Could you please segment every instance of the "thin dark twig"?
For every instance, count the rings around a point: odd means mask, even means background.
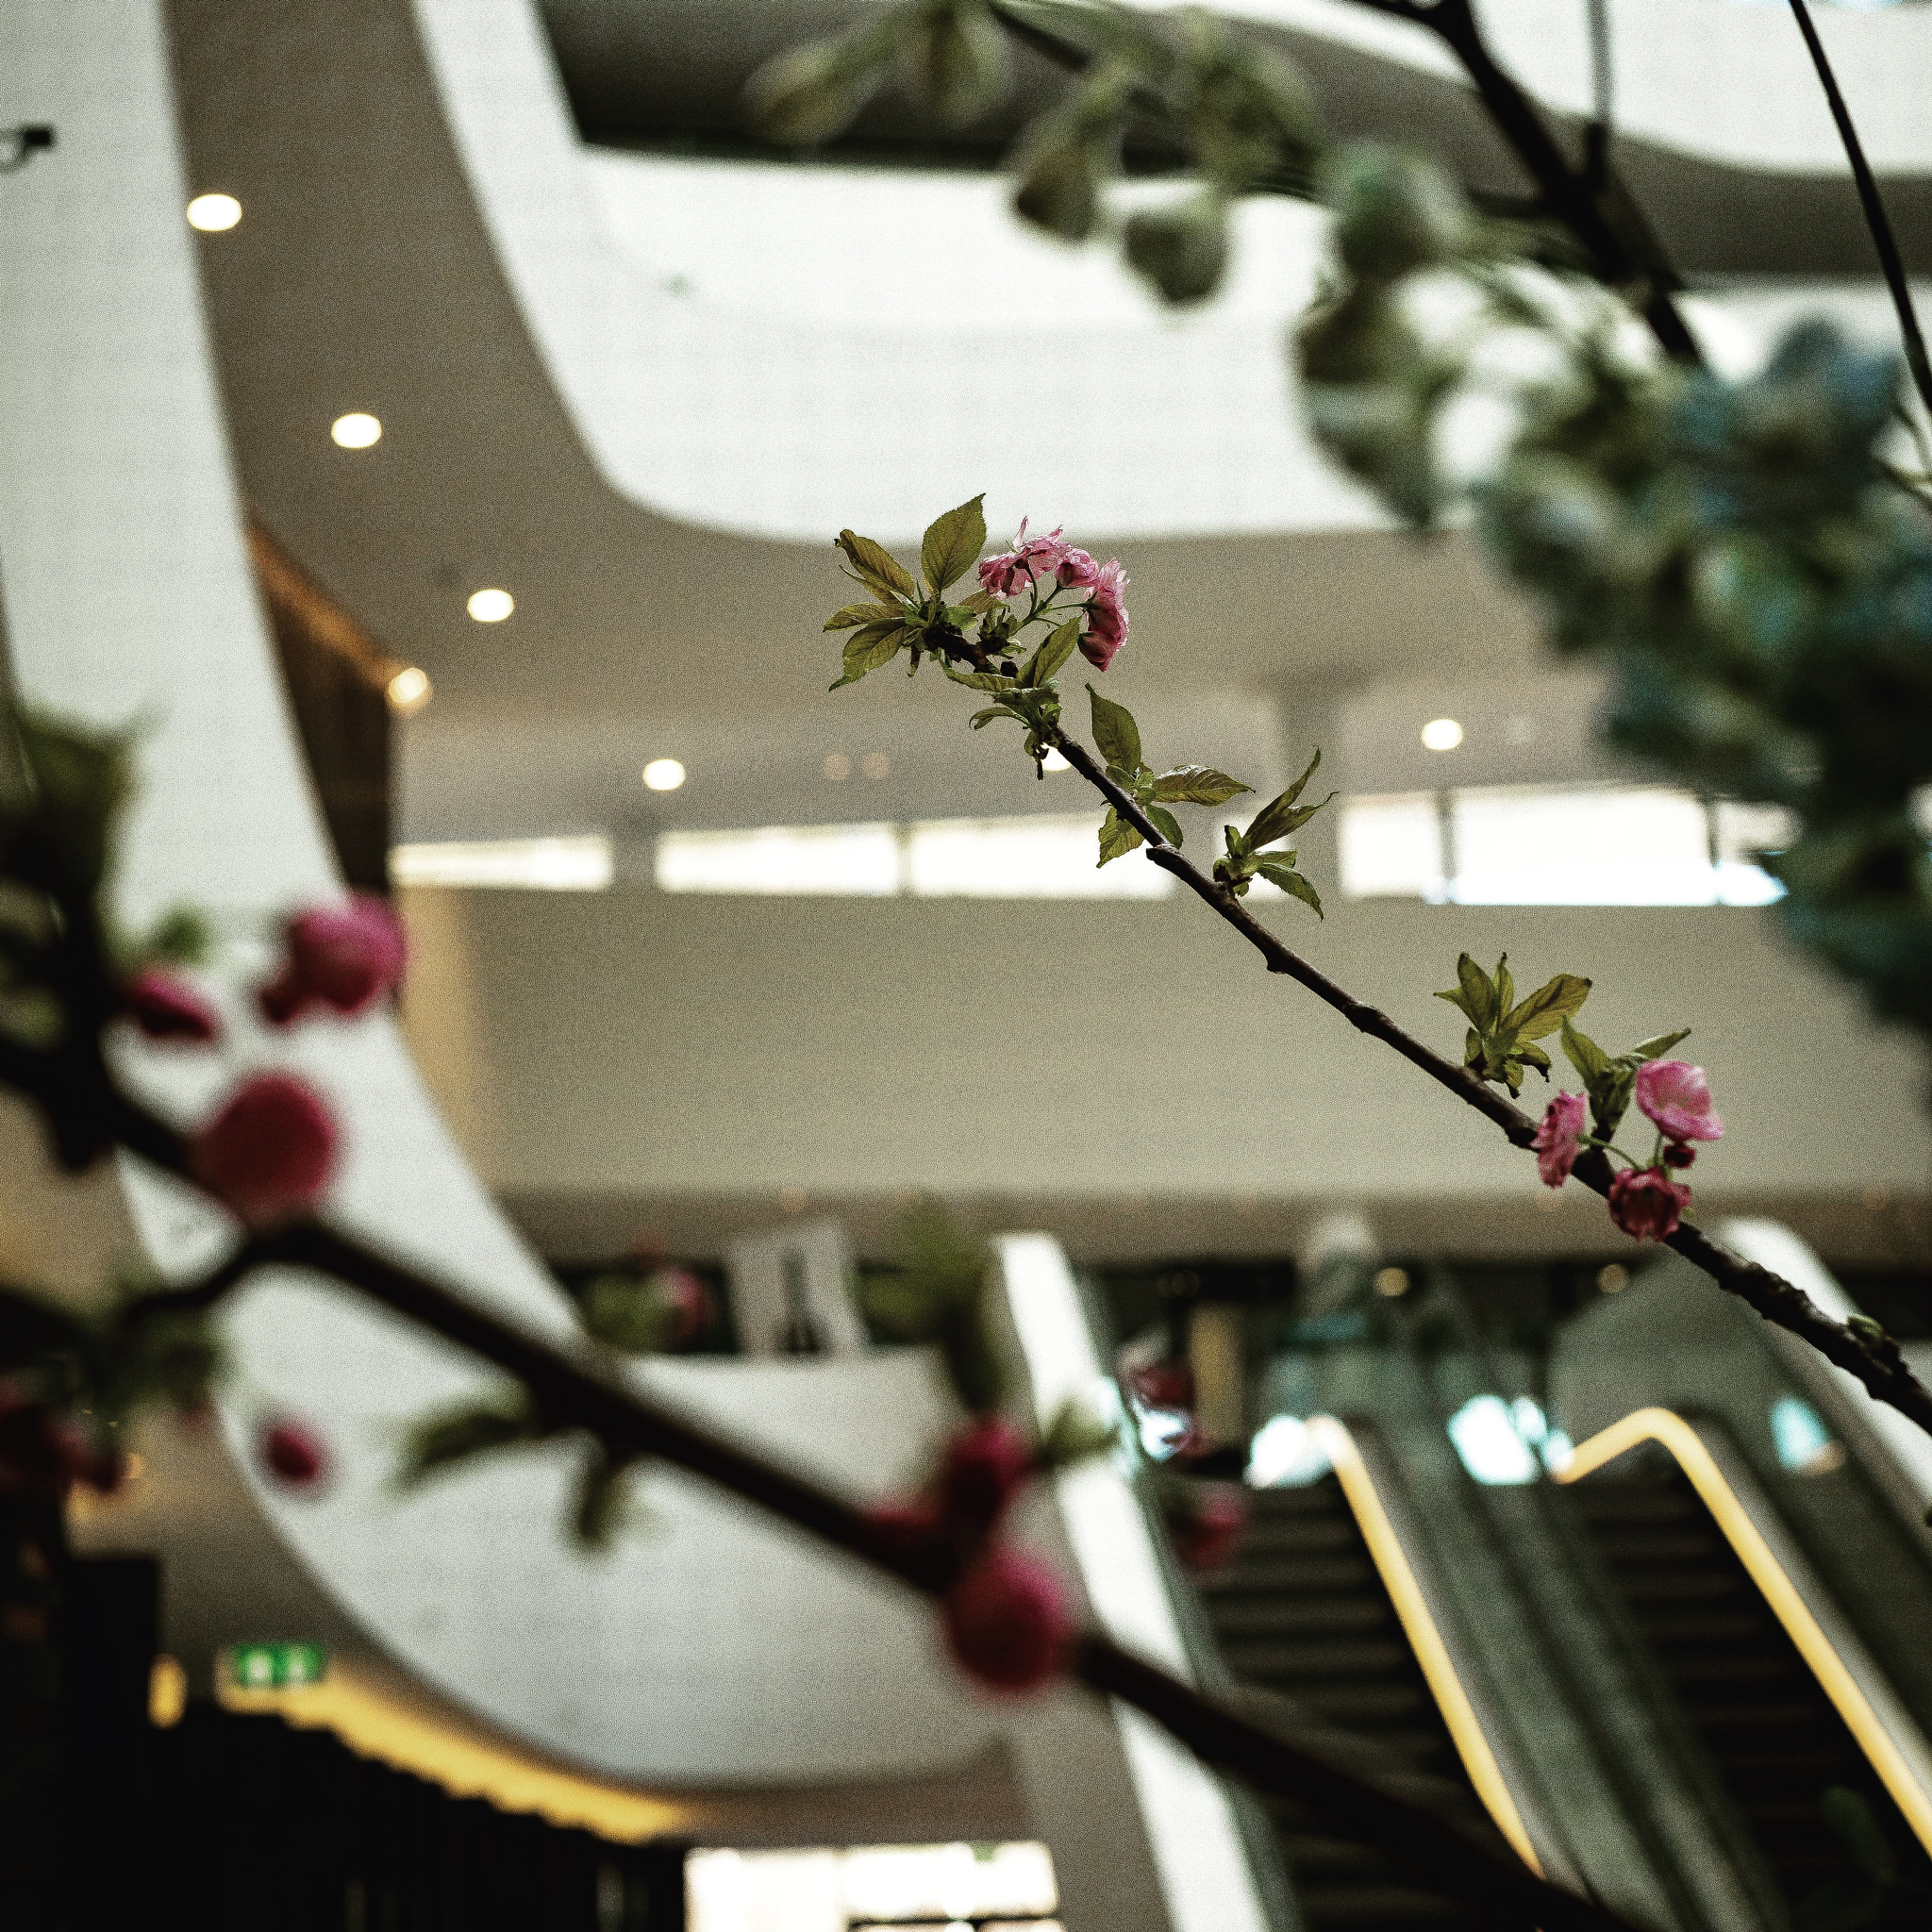
[[[184,1290],[150,1298],[147,1310],[211,1306],[260,1265],[300,1266],[326,1274],[517,1378],[548,1422],[583,1430],[628,1460],[660,1459],[705,1479],[927,1595],[941,1595],[958,1576],[959,1557],[950,1549],[911,1542],[808,1478],[641,1393],[607,1357],[558,1345],[486,1308],[452,1287],[397,1261],[347,1232],[313,1221],[251,1238],[222,1268]],[[1425,1808],[1395,1796],[1321,1754],[1274,1734],[1102,1636],[1088,1630],[1073,1645],[1071,1673],[1091,1690],[1132,1704],[1208,1763],[1239,1774],[1262,1790],[1302,1799],[1343,1828],[1373,1843],[1432,1889],[1482,1902],[1499,1925],[1558,1932],[1630,1932],[1629,1926],[1601,1907],[1554,1886],[1511,1856],[1470,1840]],[[154,1142],[166,1139],[166,1127],[155,1122]]]
[[[1789,0],[1835,122],[1853,174],[1864,215],[1896,311],[1905,355],[1922,404],[1932,414],[1932,363],[1922,333],[1899,249],[1878,188],[1806,0]]]
[[[1057,748],[1145,839],[1148,858],[1179,880],[1260,953],[1271,972],[1291,976],[1365,1034],[1380,1041],[1497,1125],[1513,1145],[1527,1149],[1536,1130],[1536,1121],[1471,1070],[1433,1051],[1375,1007],[1354,996],[1285,944],[1253,916],[1239,897],[1188,861],[1168,841],[1131,795],[1114,782],[1084,746],[1062,730],[1052,735]],[[1769,1270],[1740,1258],[1693,1226],[1683,1224],[1665,1242],[1765,1319],[1799,1337],[1859,1380],[1873,1399],[1888,1404],[1932,1435],[1932,1391],[1914,1374],[1889,1336],[1869,1341],[1830,1318],[1798,1288]],[[1607,1195],[1614,1172],[1607,1156],[1593,1149],[1576,1161],[1573,1176],[1599,1194]]]

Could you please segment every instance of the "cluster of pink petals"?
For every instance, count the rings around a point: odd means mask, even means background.
[[[1635,1099],[1640,1108],[1669,1140],[1710,1141],[1723,1138],[1724,1124],[1714,1109],[1707,1071],[1679,1060],[1652,1060],[1640,1067],[1635,1077]]]
[[[250,1227],[268,1227],[306,1213],[327,1185],[335,1167],[339,1135],[333,1117],[324,1101],[304,1081],[284,1073],[268,1073],[255,1076],[237,1090],[190,1141],[189,1169],[199,1184]]]
[[[1247,1521],[1247,1504],[1242,1491],[1228,1485],[1214,1485],[1193,1499],[1186,1516],[1169,1526],[1175,1552],[1183,1566],[1192,1572],[1213,1571],[1225,1565],[1232,1557]]]
[[[273,1024],[285,1026],[319,1007],[351,1017],[363,1012],[400,983],[408,952],[403,928],[394,911],[380,898],[359,893],[347,908],[309,908],[291,917],[285,931],[285,958],[276,975],[257,994],[261,1012]]]
[[[1122,595],[1129,581],[1118,558],[1100,565],[1090,553],[1067,543],[1059,527],[1044,538],[1027,538],[1024,518],[1009,550],[981,561],[977,575],[982,588],[1005,598],[1028,591],[1040,578],[1052,577],[1063,588],[1087,591],[1088,622],[1078,648],[1091,663],[1104,672],[1125,641],[1129,624]]]
[[[142,1034],[153,1040],[202,1043],[212,1041],[220,1031],[216,1012],[186,983],[160,970],[151,967],[141,970],[123,989],[122,996],[125,1011]]]
[[[1037,577],[1057,575],[1070,555],[1078,555],[1063,540],[1062,528],[1056,528],[1048,537],[1028,539],[1025,534],[1028,520],[1024,518],[1009,551],[983,560],[977,568],[981,587],[1006,598],[1026,591]]]
[[[1610,1216],[1621,1231],[1639,1241],[1661,1241],[1676,1230],[1690,1198],[1690,1188],[1672,1180],[1663,1168],[1626,1169],[1614,1175],[1607,1197]]]
[[[1587,1107],[1584,1095],[1559,1092],[1551,1102],[1530,1145],[1536,1153],[1540,1176],[1546,1187],[1560,1188],[1570,1176],[1583,1145]]]

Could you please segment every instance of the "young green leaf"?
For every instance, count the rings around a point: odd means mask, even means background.
[[[960,671],[941,657],[939,661],[943,672],[950,680],[975,690],[1005,694],[1015,691],[1018,680],[994,672],[972,672]]]
[[[843,650],[843,675],[829,689],[834,691],[855,682],[891,661],[900,648],[913,634],[907,625],[897,623],[876,623],[868,625],[848,638]]]
[[[1466,951],[1457,957],[1457,987],[1439,991],[1434,995],[1458,1008],[1479,1034],[1486,1035],[1493,1029],[1500,1011],[1497,987]]]
[[[905,607],[894,604],[855,604],[843,608],[825,622],[823,628],[828,632],[851,629],[873,623],[901,620]]]
[[[1143,807],[1147,816],[1170,845],[1179,849],[1183,841],[1181,827],[1172,814],[1158,805],[1149,804]]]
[[[491,1399],[441,1411],[414,1423],[405,1440],[397,1481],[407,1488],[478,1456],[542,1439],[548,1432],[529,1406],[521,1390],[508,1390]]]
[[[1575,1029],[1567,1018],[1561,1024],[1560,1040],[1565,1054],[1593,1098],[1600,1085],[1613,1077],[1611,1058],[1594,1041]]]
[[[937,519],[926,530],[922,541],[921,566],[931,594],[937,597],[973,567],[987,541],[982,493]]]
[[[1222,805],[1234,796],[1250,791],[1251,788],[1212,768],[1192,764],[1177,767],[1155,779],[1154,797],[1164,802],[1184,802],[1210,806]]]
[[[1589,978],[1568,974],[1558,974],[1517,1006],[1506,1011],[1497,1027],[1498,1033],[1514,1040],[1539,1040],[1554,1032],[1585,1003],[1593,983]],[[1499,985],[1502,970],[1499,966]]]
[[[1257,868],[1258,874],[1307,906],[1320,917],[1325,917],[1318,892],[1311,883],[1291,865],[1264,858]]]
[[[1144,843],[1143,836],[1137,827],[1120,818],[1116,810],[1110,808],[1099,834],[1099,857],[1096,869],[1108,863],[1114,858],[1130,853]]]
[[[628,1511],[628,1478],[633,1465],[628,1458],[615,1458],[599,1443],[591,1446],[580,1470],[572,1512],[572,1529],[578,1545],[589,1552],[606,1549],[624,1524]]]
[[[1103,696],[1089,684],[1094,741],[1108,764],[1131,774],[1139,770],[1142,762],[1141,737],[1135,720],[1125,708]]]
[[[1247,838],[1252,846],[1258,848],[1299,828],[1332,800],[1333,792],[1314,806],[1297,808],[1297,802],[1322,760],[1319,749],[1301,775],[1282,793],[1264,807],[1248,827]]]
[[[879,544],[846,528],[836,541],[861,579],[879,593],[914,599],[918,598],[918,587],[909,574]]]
[[[1058,627],[1044,641],[1022,671],[1020,681],[1025,686],[1038,687],[1047,684],[1065,663],[1076,647],[1080,634],[1082,619],[1076,616]]]
[[[1646,1061],[1658,1058],[1690,1035],[1690,1028],[1684,1028],[1670,1032],[1646,1041],[1632,1048],[1625,1058],[1637,1061]]]

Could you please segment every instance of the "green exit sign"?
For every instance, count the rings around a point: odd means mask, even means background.
[[[232,1652],[231,1662],[233,1681],[243,1689],[260,1690],[319,1683],[326,1672],[326,1654],[320,1645],[302,1642],[242,1644]]]

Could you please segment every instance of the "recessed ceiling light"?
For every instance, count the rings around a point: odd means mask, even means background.
[[[849,777],[852,768],[852,762],[849,757],[841,753],[832,753],[824,759],[824,771],[827,778],[836,781],[842,781]]]
[[[358,450],[373,446],[382,436],[382,425],[376,417],[365,412],[349,412],[336,419],[331,426],[332,440],[341,447]]]
[[[508,591],[498,588],[485,588],[473,592],[467,601],[468,614],[477,623],[491,624],[503,622],[511,615],[515,608],[514,599]]]
[[[642,767],[642,779],[645,786],[655,791],[672,791],[682,786],[687,776],[686,769],[677,759],[668,758],[655,758]]]
[[[387,698],[392,709],[403,715],[409,715],[422,708],[433,694],[430,679],[421,668],[410,666],[398,671],[387,685]]]
[[[1424,725],[1421,732],[1421,741],[1424,747],[1433,751],[1443,752],[1454,750],[1464,741],[1464,730],[1459,722],[1447,717],[1432,720]]]
[[[206,232],[220,232],[231,229],[239,224],[242,214],[242,204],[233,196],[220,192],[196,195],[188,205],[186,212],[189,223],[195,229]]]
[[[866,777],[873,779],[882,779],[889,774],[891,767],[890,758],[881,752],[865,755],[861,761],[861,768]]]

